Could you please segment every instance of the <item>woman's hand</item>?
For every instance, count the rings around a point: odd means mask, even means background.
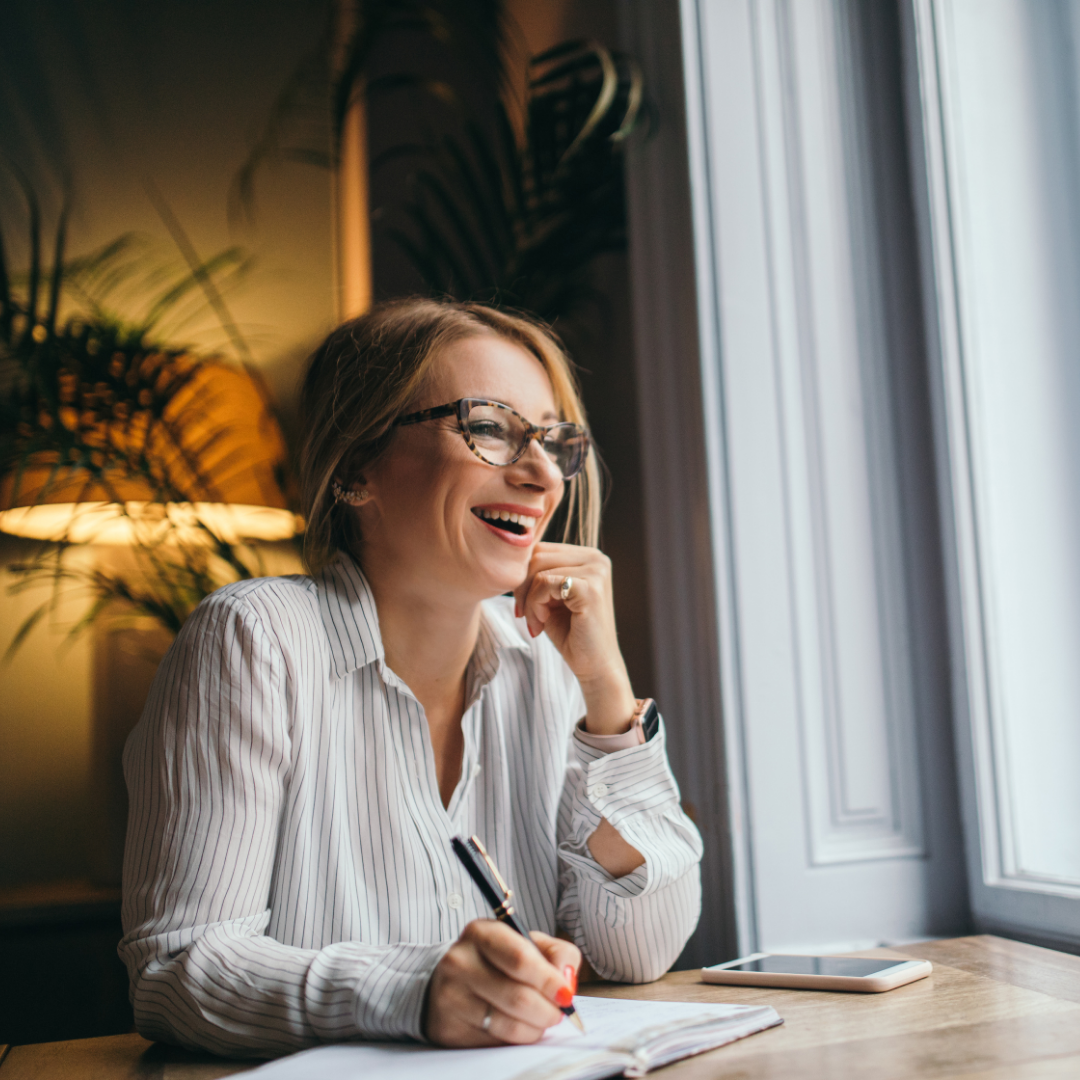
[[[618,644],[613,605],[610,559],[597,549],[573,545],[541,542],[536,545],[525,581],[515,590],[516,615],[524,615],[530,633],[534,636],[545,630],[579,680],[586,701],[588,730],[595,734],[615,734],[628,729],[635,707],[635,699]],[[565,601],[561,598],[562,582],[572,578],[570,592]]]
[[[545,630],[578,679],[586,704],[585,726],[591,734],[606,735],[628,731],[637,704],[617,641],[612,592],[610,559],[597,549],[571,545],[541,542],[536,545],[525,582],[515,590],[515,613],[524,616],[533,637]],[[589,850],[598,864],[616,879],[644,864],[644,856],[623,838],[605,817],[588,839]],[[567,577],[572,579],[568,597],[562,600],[562,584]]]
[[[518,934],[493,918],[471,921],[436,968],[429,983],[424,1030],[429,1041],[446,1047],[473,1047],[535,1043],[546,1029],[560,1022],[564,1017],[558,1006],[571,1004],[582,953],[574,944],[534,931],[532,937],[540,953]],[[491,1015],[485,1031],[484,1019]]]

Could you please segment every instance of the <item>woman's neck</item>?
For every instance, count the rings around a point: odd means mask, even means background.
[[[386,663],[395,674],[404,681],[430,713],[463,694],[465,673],[477,641],[481,613],[479,604],[452,608],[414,595],[395,595],[395,591],[372,583]]]
[[[457,599],[457,604],[435,589],[416,587],[411,578],[399,582],[393,573],[373,569],[367,577],[375,599],[386,665],[408,686],[423,708],[428,724],[441,803],[447,808],[461,775],[464,745],[461,722],[465,705],[465,674],[477,640],[481,615],[480,602]]]

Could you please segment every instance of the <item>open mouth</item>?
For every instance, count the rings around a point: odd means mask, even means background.
[[[492,510],[485,508],[473,508],[472,512],[486,522],[494,527],[518,536],[523,535],[536,527],[537,518],[501,510]]]

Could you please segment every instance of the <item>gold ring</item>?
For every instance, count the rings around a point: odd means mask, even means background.
[[[485,1012],[481,1025],[482,1029],[485,1033],[489,1032],[492,1021],[493,1011],[492,1007],[489,1003]]]
[[[565,602],[569,598],[573,585],[573,578],[568,576],[563,578],[560,588],[560,599]]]

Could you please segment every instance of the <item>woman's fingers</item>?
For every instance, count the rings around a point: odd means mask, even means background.
[[[510,1043],[527,1044],[538,1041],[546,1029],[509,1015],[475,992],[464,982],[455,982],[446,987],[440,996],[439,1017],[429,1016],[427,1034],[432,1041],[446,1046],[492,1046]],[[433,1001],[428,1011],[434,1012]]]
[[[582,568],[564,567],[551,571],[540,572],[534,575],[523,604],[524,615],[530,632],[534,637],[544,630],[554,611],[564,610],[574,614],[586,612],[596,595],[596,585]],[[569,582],[568,596],[563,597],[563,584]]]
[[[533,930],[531,937],[551,966],[561,973],[566,985],[556,993],[555,1001],[561,1008],[570,1004],[577,989],[578,972],[582,961],[581,951],[574,943]]]
[[[432,1042],[453,1047],[535,1042],[547,1028],[559,1023],[563,1016],[555,1001],[568,1000],[572,991],[567,980],[530,942],[495,920],[476,920],[467,926],[458,940],[439,963],[429,984],[425,1031]],[[575,953],[562,948],[551,955],[572,962]],[[544,937],[545,950],[551,940]]]
[[[477,1001],[482,1011],[476,1026],[480,1028],[481,1034],[494,1045],[501,1044],[529,1044],[537,1042],[542,1036],[547,1027],[539,1027],[510,1015],[479,997]],[[490,1016],[486,1029],[484,1027],[485,1016]]]
[[[523,613],[524,605],[538,574],[549,574],[561,583],[564,576],[570,576],[576,579],[586,577],[596,579],[603,576],[605,567],[610,568],[610,561],[598,549],[562,544],[539,543],[534,551],[526,578],[514,591],[516,612],[519,618]]]
[[[626,730],[634,708],[634,697],[618,643],[615,620],[610,559],[596,548],[540,543],[534,551],[526,579],[515,591],[516,614],[523,615],[532,638],[545,632],[578,680],[585,698],[588,731],[607,735]]]
[[[537,988],[523,983],[498,971],[489,968],[476,973],[470,984],[470,989],[505,1019],[540,1032],[560,1022],[562,1014],[553,1001]],[[554,981],[557,987],[564,985],[564,981],[559,977]],[[510,1039],[505,1033],[498,1036],[507,1041],[520,1041]],[[507,1025],[503,1023],[504,1032]]]
[[[582,954],[577,945],[562,938],[554,937],[538,931],[532,931],[531,935],[532,939],[548,961],[556,970],[565,974],[566,968],[571,968],[576,974],[582,964]]]
[[[478,980],[476,991],[513,1019],[536,1023],[546,1027],[559,1022],[561,1015],[554,1004],[567,988],[567,980],[563,973],[526,939],[495,920],[476,920],[464,929],[462,939],[474,942],[482,959],[493,969],[488,978]]]

